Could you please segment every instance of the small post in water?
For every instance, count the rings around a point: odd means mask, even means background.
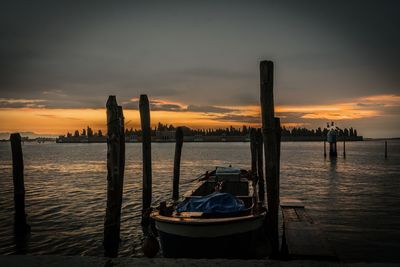
[[[175,134],[176,139],[175,154],[174,161],[173,182],[173,194],[172,199],[176,202],[179,198],[179,190],[180,170],[181,155],[184,136],[183,135],[183,131],[182,127],[177,127],[176,132],[176,136]]]
[[[124,120],[122,107],[117,105],[116,96],[109,96],[106,106],[107,112],[107,195],[107,201],[106,214],[104,224],[104,255],[108,257],[116,257],[118,253],[120,238],[120,222],[122,201],[123,189],[123,184],[125,161],[125,141]]]
[[[26,221],[25,206],[25,199],[24,176],[24,170],[23,157],[21,143],[21,137],[19,133],[14,133],[10,135],[11,148],[12,152],[13,172],[14,198],[15,213],[14,216],[14,231],[16,236],[24,236],[29,230],[29,226]]]
[[[337,158],[337,133],[335,129],[333,127],[334,126],[333,121],[331,125],[332,127],[328,132],[327,134],[327,138],[329,145],[329,154],[330,158]]]
[[[326,159],[326,142],[324,139],[324,156]]]
[[[343,156],[345,159],[346,155],[346,144],[344,139],[343,144]]]
[[[386,160],[388,156],[387,151],[387,140],[385,140],[385,158]]]

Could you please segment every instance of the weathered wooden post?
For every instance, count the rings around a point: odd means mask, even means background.
[[[256,137],[257,145],[257,174],[259,181],[258,180],[259,192],[259,199],[263,204],[265,201],[265,183],[264,174],[263,167],[264,169],[263,152],[263,138],[261,128],[257,130],[257,139]]]
[[[139,104],[141,123],[142,133],[142,144],[143,178],[142,206],[142,224],[145,234],[146,234],[147,229],[150,210],[152,199],[152,171],[151,148],[151,135],[150,118],[150,114],[149,101],[147,95],[140,95],[140,99]]]
[[[326,159],[326,142],[324,139],[324,156]]]
[[[252,177],[254,178],[257,174],[257,155],[256,132],[257,131],[255,128],[251,128],[250,131],[250,141],[251,159],[251,167]]]
[[[253,196],[255,204],[257,204],[259,200],[258,195],[259,197],[259,193],[257,189],[258,180],[257,171],[257,139],[256,141],[257,135],[257,131],[255,128],[251,128],[250,131],[250,139],[251,159],[251,173],[253,192]]]
[[[388,156],[387,151],[387,140],[385,140],[385,160]]]
[[[173,182],[173,194],[172,199],[176,202],[179,198],[179,190],[180,170],[181,155],[184,136],[183,135],[183,131],[182,127],[177,127],[176,132],[175,138],[176,138],[175,154],[174,161]]]
[[[122,107],[117,105],[116,96],[109,96],[106,104],[107,114],[107,197],[107,201],[106,214],[104,224],[104,255],[108,257],[116,257],[118,253],[120,238],[120,222],[122,201],[125,160],[125,141],[124,120]]]
[[[281,195],[279,194],[280,190],[280,185],[279,187],[280,181],[280,163],[281,145],[281,127],[280,118],[275,117],[274,119],[276,135],[277,151],[277,171],[278,189],[278,195]]]
[[[143,252],[146,257],[154,257],[157,253],[159,249],[159,244],[152,231],[150,216],[152,209],[151,210],[152,196],[152,170],[151,147],[151,137],[150,116],[150,112],[149,101],[147,95],[140,95],[139,106],[140,116],[141,120],[142,136],[142,150],[143,172],[142,216],[141,224],[142,228],[145,238],[143,242],[142,247]]]
[[[21,143],[21,137],[19,133],[14,133],[10,135],[11,148],[12,152],[13,172],[14,198],[15,213],[14,216],[14,229],[15,235],[22,236],[26,234],[29,230],[29,226],[26,221],[25,204],[25,198],[24,175],[24,170],[23,157]]]
[[[268,208],[267,227],[272,247],[272,255],[277,256],[279,252],[279,234],[278,230],[279,202],[279,151],[277,136],[277,126],[275,122],[274,113],[273,86],[273,61],[262,61],[260,64],[260,90],[261,110],[265,158],[266,162],[266,174],[267,192]]]
[[[343,156],[345,159],[346,155],[346,144],[344,139],[343,144]]]

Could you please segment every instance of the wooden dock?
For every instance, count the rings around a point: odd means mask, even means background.
[[[328,242],[318,224],[314,222],[310,216],[306,212],[304,205],[301,201],[294,199],[281,199],[281,207],[283,218],[283,232],[282,251],[285,257],[289,259],[304,260],[328,260],[333,261],[338,260],[337,256]]]

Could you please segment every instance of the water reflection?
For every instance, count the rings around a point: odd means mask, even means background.
[[[332,156],[329,160],[329,168],[327,172],[328,173],[328,177],[327,198],[331,200],[332,203],[337,203],[337,198],[336,200],[337,194],[337,186],[338,180],[337,182],[338,177],[337,172],[337,158],[333,157],[332,159]]]
[[[321,153],[321,143],[289,143],[282,143],[281,164],[281,195],[297,198],[303,201],[314,220],[319,223],[342,258],[357,260],[367,257],[372,260],[384,256],[388,259],[400,260],[400,255],[390,252],[400,250],[400,197],[398,193],[400,189],[400,142],[391,144],[390,160],[384,161],[381,144],[372,142],[352,143],[347,146],[347,157],[345,161],[340,155],[336,160],[324,159]],[[102,255],[103,222],[106,204],[106,149],[104,144],[27,144],[23,145],[25,168],[26,209],[32,230],[28,245],[16,247],[13,232],[13,198],[11,164],[11,156],[9,144],[0,144],[0,188],[0,254],[12,254],[17,252],[35,254],[92,255]],[[142,234],[140,229],[142,168],[141,163],[141,144],[127,144],[126,164],[122,210],[120,256],[140,255],[140,249]],[[181,168],[181,181],[180,192],[184,193],[189,189],[191,180],[204,171],[219,165],[230,165],[245,168],[250,167],[250,151],[248,143],[188,143],[183,145]],[[171,198],[174,144],[153,144],[153,205]],[[376,252],[378,246],[383,248]]]
[[[21,227],[16,225],[14,225],[14,234],[15,252],[17,254],[27,254],[28,250],[28,246],[30,237],[30,227],[26,225],[23,230]]]
[[[328,172],[329,178],[333,178],[332,179],[336,178],[337,172],[337,163],[338,159],[335,157],[331,157],[329,160],[330,163],[329,167],[330,167]]]

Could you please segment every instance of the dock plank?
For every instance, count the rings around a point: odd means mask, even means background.
[[[297,199],[289,198],[285,197],[287,198],[281,198],[280,201],[280,206],[283,207],[300,207],[304,208],[304,206],[303,202]]]
[[[281,208],[283,216],[284,234],[287,256],[292,259],[305,259],[328,260],[337,260],[337,256],[328,242],[318,224],[314,222],[310,216],[306,212],[304,206],[298,201],[287,201],[281,203]]]

